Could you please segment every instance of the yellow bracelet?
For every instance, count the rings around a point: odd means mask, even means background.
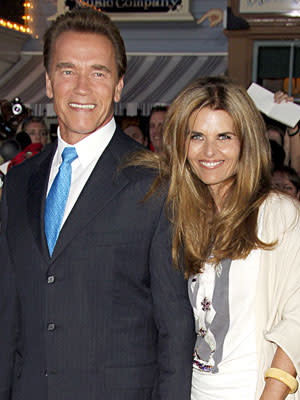
[[[285,371],[281,369],[275,368],[270,368],[266,371],[265,375],[265,379],[268,378],[273,378],[280,381],[286,385],[290,388],[290,394],[296,392],[298,388],[298,383],[296,379],[292,375]]]

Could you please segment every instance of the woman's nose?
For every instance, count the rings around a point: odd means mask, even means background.
[[[204,155],[208,157],[212,157],[215,154],[216,150],[216,143],[213,141],[209,140],[205,140],[203,148]]]

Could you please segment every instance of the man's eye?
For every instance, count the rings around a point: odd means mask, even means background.
[[[103,76],[103,73],[101,72],[96,72],[94,73],[95,77],[99,78]]]
[[[63,73],[65,75],[71,75],[72,73],[72,71],[70,70],[64,70]]]

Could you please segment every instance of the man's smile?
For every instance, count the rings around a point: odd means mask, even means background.
[[[87,110],[85,109],[91,110],[95,108],[97,106],[94,104],[87,104],[73,103],[69,103],[69,105],[71,108],[80,109]]]

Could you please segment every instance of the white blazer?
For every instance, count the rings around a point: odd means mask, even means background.
[[[262,250],[261,255],[257,287],[256,308],[257,347],[258,363],[258,379],[256,395],[256,399],[260,398],[264,385],[264,372],[270,367],[276,349],[279,345],[292,361],[299,377],[300,373],[300,203],[283,194],[271,194],[266,201],[264,207],[261,234],[261,239],[268,243],[278,239],[278,245],[272,250]],[[289,395],[286,399],[300,399],[299,391],[294,395]]]

